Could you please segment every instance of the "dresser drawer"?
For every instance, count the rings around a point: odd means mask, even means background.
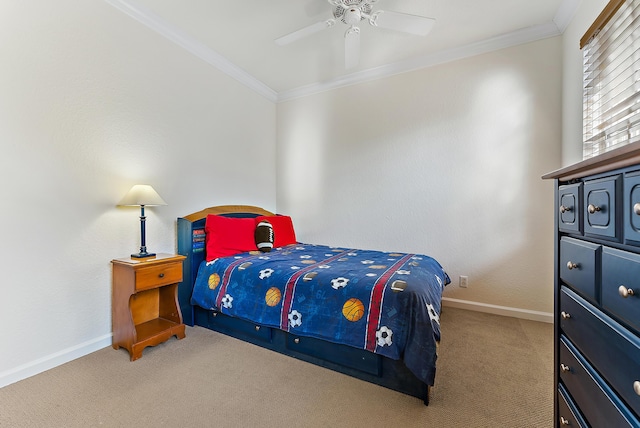
[[[598,300],[599,294],[600,262],[601,246],[599,245],[567,237],[562,237],[560,244],[560,277],[566,283],[594,302]]]
[[[623,207],[624,217],[624,235],[626,243],[634,245],[640,245],[640,170],[632,173],[627,174],[624,179]]]
[[[164,285],[182,282],[182,261],[178,262],[175,262],[159,264],[155,264],[151,266],[139,268],[136,272],[135,285],[136,292],[137,291],[154,288]]]
[[[558,422],[561,427],[588,427],[582,416],[576,407],[563,385],[559,383],[558,388]]]
[[[619,241],[619,237],[616,212],[616,202],[618,191],[620,187],[620,176],[616,176],[593,180],[585,181],[584,186],[584,198],[583,209],[585,219],[584,222],[584,232],[585,234]]]
[[[572,398],[589,424],[595,427],[623,427],[628,426],[637,427],[640,422],[624,405],[577,350],[563,337],[560,344],[560,377]]]
[[[636,414],[640,416],[640,396],[633,388],[637,388],[640,393],[640,373],[640,339],[630,333],[617,323],[566,287],[562,287],[560,300],[561,320],[561,330],[568,337],[578,350],[588,357],[590,362],[615,390],[618,394]]]
[[[581,209],[582,205],[582,182],[574,184],[559,186],[558,191],[558,228],[562,231],[567,232],[582,233],[582,213]]]
[[[610,248],[604,247],[602,259],[602,306],[612,314],[640,333],[640,255]]]

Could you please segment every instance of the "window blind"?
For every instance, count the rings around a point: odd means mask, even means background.
[[[611,2],[603,14],[610,14],[606,19],[598,19],[603,25],[599,28],[591,28],[590,32],[594,34],[583,45],[583,159],[589,158],[633,142],[640,141],[640,0],[617,0]]]

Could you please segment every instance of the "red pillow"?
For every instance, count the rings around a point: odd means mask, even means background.
[[[256,226],[254,218],[240,218],[226,217],[218,215],[208,215],[205,222],[206,242],[206,260],[210,261],[217,258],[232,256],[239,253],[257,250],[254,235]]]
[[[273,216],[260,216],[255,219],[256,226],[261,220],[265,220],[272,224],[274,239],[273,248],[276,248],[291,244],[297,243],[292,221],[291,216],[277,215]]]

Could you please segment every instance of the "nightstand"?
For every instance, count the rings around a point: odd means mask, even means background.
[[[158,345],[175,335],[179,340],[185,337],[185,328],[177,298],[177,286],[182,280],[184,255],[159,254],[153,257],[139,259],[125,258],[112,260],[113,274],[112,299],[112,322],[113,338],[112,345],[115,350],[123,347],[129,351],[131,361],[141,358],[144,347]]]

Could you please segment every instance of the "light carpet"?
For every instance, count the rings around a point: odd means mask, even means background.
[[[435,385],[432,389],[430,406],[424,406],[421,400],[246,343],[200,327],[188,328],[184,340],[171,339],[165,343],[145,350],[141,359],[130,363],[127,350],[106,348],[48,371],[0,389],[0,427],[153,427],[157,426],[232,427],[514,427],[553,427],[553,326],[548,324],[445,307],[441,317],[442,331]]]

